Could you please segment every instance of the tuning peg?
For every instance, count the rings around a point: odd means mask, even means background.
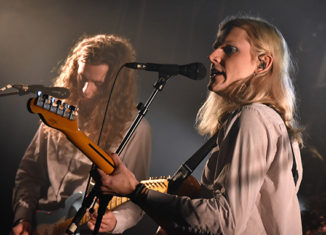
[[[48,107],[49,95],[45,94],[44,93],[42,97],[43,101],[42,107],[45,109],[49,108]]]
[[[35,102],[35,106],[36,105],[40,107],[43,107],[43,102],[41,97],[42,93],[43,92],[39,91],[38,90],[37,95]]]
[[[75,106],[71,105],[70,107],[69,118],[71,120],[73,120],[75,115],[74,116],[74,112],[75,112],[77,108]]]
[[[63,103],[63,106],[64,110],[69,109],[70,105],[67,103]]]
[[[66,103],[63,103],[63,112],[62,116],[65,117],[68,112],[67,112],[69,109],[70,105]]]
[[[45,94],[43,94],[43,99],[47,100],[49,97],[49,95]]]
[[[56,107],[53,106],[55,102],[55,98],[53,97],[52,96],[49,100],[49,110],[53,112],[56,111]]]
[[[53,98],[52,96],[50,99],[50,105],[52,106],[54,104],[55,100],[54,96]]]
[[[56,109],[56,113],[59,114],[61,103],[62,105],[62,101],[61,100],[57,100],[56,102],[57,106]]]

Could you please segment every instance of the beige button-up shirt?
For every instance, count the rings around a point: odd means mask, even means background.
[[[92,162],[62,134],[55,133],[57,130],[46,131],[42,123],[25,153],[22,159],[16,175],[15,185],[13,193],[13,202],[14,220],[25,219],[32,221],[33,215],[36,209],[50,211],[55,210],[64,205],[65,199],[74,194],[80,192],[85,192],[86,187]],[[126,146],[120,156],[122,160],[126,165],[135,175],[139,180],[146,179],[149,174],[151,149],[151,129],[147,121],[143,119],[137,128]],[[140,208],[131,202],[128,202],[119,207],[113,212],[117,219],[117,224],[113,232],[120,233],[134,225],[141,219],[142,215]],[[112,153],[116,149],[110,149]]]
[[[242,107],[231,115],[227,120],[224,127],[220,130],[217,140],[217,145],[206,164],[202,177],[202,183],[201,187],[203,198],[192,200],[188,197],[182,197],[158,193],[150,190],[146,200],[139,203],[145,211],[167,221],[167,226],[176,230],[178,234],[192,232],[196,234],[222,234],[253,235],[295,235],[302,234],[300,211],[297,194],[302,177],[302,167],[299,149],[296,141],[292,145],[299,177],[296,185],[291,171],[293,164],[293,156],[289,138],[285,124],[278,113],[266,105],[256,103]]]

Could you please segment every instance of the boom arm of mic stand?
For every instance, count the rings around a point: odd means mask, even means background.
[[[167,80],[169,77],[169,75],[164,75],[160,74],[159,77],[158,81],[152,86],[154,86],[154,90],[144,105],[140,103],[137,107],[139,111],[137,116],[129,129],[127,133],[124,137],[120,145],[116,151],[117,154],[119,155],[122,151],[128,142],[142,119],[146,114],[148,110],[148,108],[152,102],[158,91],[162,91],[165,85]]]
[[[17,91],[13,91],[15,92],[1,93],[0,92],[0,96],[4,96],[17,95],[22,95]]]

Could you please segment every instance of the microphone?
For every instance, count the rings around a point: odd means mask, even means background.
[[[40,91],[44,94],[46,94],[58,98],[62,99],[67,98],[70,96],[70,92],[69,89],[62,87],[45,87],[42,85],[23,85],[15,84],[17,85],[12,85],[12,87],[18,89],[20,95],[24,95],[30,93],[36,93]]]
[[[142,63],[134,62],[132,63],[126,63],[124,66],[129,68],[142,70],[159,72],[160,74],[169,75],[171,76],[180,74],[194,80],[199,80],[203,79],[206,75],[206,70],[205,66],[201,63],[192,63],[183,65],[171,64],[164,64],[146,63]]]

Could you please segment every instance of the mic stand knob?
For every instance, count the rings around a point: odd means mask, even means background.
[[[77,230],[81,220],[86,212],[87,208],[91,206],[94,201],[95,197],[99,199],[99,205],[97,218],[95,226],[93,233],[95,235],[98,233],[104,213],[110,200],[112,199],[112,195],[103,195],[100,189],[100,179],[97,170],[97,168],[95,168],[91,170],[91,174],[93,178],[95,181],[95,185],[87,196],[85,196],[84,200],[83,200],[81,208],[78,210],[69,226],[68,227],[66,231],[66,233],[70,235],[75,234]]]
[[[81,220],[86,212],[87,208],[89,208],[92,204],[96,195],[97,195],[99,191],[99,187],[96,183],[95,185],[88,195],[86,196],[85,197],[82,203],[82,205],[75,215],[72,221],[68,227],[66,231],[67,234],[71,235],[75,234],[77,230]]]

